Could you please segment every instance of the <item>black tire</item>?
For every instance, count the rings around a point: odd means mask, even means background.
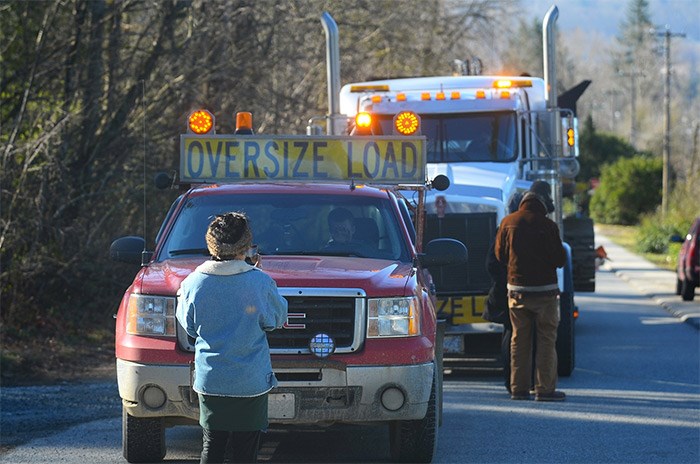
[[[574,290],[578,292],[595,292],[595,261],[596,255],[594,247],[595,241],[595,235],[593,227],[593,222],[590,218],[584,217],[568,217],[563,220],[564,226],[564,240],[570,245],[572,252],[572,259]]]
[[[129,415],[123,407],[122,424],[122,435],[123,455],[126,460],[131,463],[152,463],[162,461],[166,454],[165,433],[165,429],[161,418],[140,418]]]
[[[558,364],[557,369],[559,377],[570,377],[575,367],[575,321],[573,316],[574,308],[573,296],[569,293],[562,293],[560,301],[560,313],[561,317],[558,329],[556,345],[557,357]]]
[[[690,281],[683,279],[681,287],[681,296],[684,301],[693,301],[695,294],[695,287]]]
[[[435,369],[426,416],[419,420],[397,421],[390,424],[390,447],[391,457],[394,462],[429,463],[433,460],[437,447],[438,431],[437,427],[438,421],[437,388],[437,369]]]
[[[682,285],[683,285],[681,280],[677,278],[676,286],[676,290],[675,294],[677,295],[681,295],[682,293]]]

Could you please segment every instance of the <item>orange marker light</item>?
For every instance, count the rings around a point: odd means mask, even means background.
[[[510,97],[510,91],[504,90],[505,91],[501,91],[500,97],[503,99],[509,99]]]
[[[485,99],[485,91],[482,89],[480,89],[476,91],[476,98],[479,99]]]
[[[422,93],[421,94],[421,100],[429,100],[431,99],[430,94],[429,92],[424,92]]]
[[[452,91],[451,94],[451,99],[454,100],[459,100],[461,97],[461,95],[459,91]]]
[[[438,92],[436,95],[436,100],[445,100],[445,93],[443,92]]]
[[[394,119],[394,125],[396,130],[399,134],[406,135],[412,135],[417,134],[420,126],[420,120],[419,116],[415,113],[410,111],[404,111],[396,115]]]
[[[188,119],[189,128],[193,133],[201,135],[210,132],[214,126],[214,116],[209,111],[205,110],[198,110],[191,113]]]
[[[512,81],[508,80],[498,80],[494,82],[494,87],[499,88],[511,88],[513,84],[512,85]]]
[[[248,112],[238,112],[236,115],[236,130],[242,130],[246,129],[248,130],[252,130],[252,113]]]
[[[382,97],[379,95],[373,95],[371,98],[372,103],[380,103],[382,101]]]
[[[404,93],[397,93],[396,97],[396,101],[406,101],[406,94]]]
[[[359,128],[369,128],[371,125],[372,119],[370,114],[365,112],[361,112],[356,115],[355,120],[356,126]]]

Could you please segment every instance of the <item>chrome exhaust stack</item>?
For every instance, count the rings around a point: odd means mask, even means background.
[[[345,127],[346,117],[339,113],[340,103],[340,68],[339,45],[339,34],[337,24],[329,12],[323,12],[321,19],[326,38],[326,56],[328,87],[328,91],[329,113],[327,117],[327,127],[326,131],[328,135],[343,135],[345,132]]]
[[[543,58],[544,80],[546,91],[547,108],[552,109],[557,107],[557,87],[556,64],[555,28],[555,24],[558,17],[558,8],[553,4],[545,15],[543,22]]]

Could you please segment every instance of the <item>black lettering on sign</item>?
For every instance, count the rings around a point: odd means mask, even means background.
[[[378,145],[374,142],[369,142],[365,147],[363,155],[364,173],[366,178],[370,179],[374,179],[376,177],[379,170],[380,158],[380,151]],[[370,163],[374,166],[372,170],[370,167]]]
[[[460,310],[464,309],[463,304],[463,299],[461,298],[450,298],[451,305],[451,309],[453,312],[457,312]]]
[[[303,172],[299,172],[300,166],[308,148],[308,142],[302,141],[294,142],[294,147],[300,149],[299,157],[298,157],[297,161],[294,166],[292,174],[294,178],[308,177],[308,173]]]
[[[191,177],[195,178],[201,176],[202,170],[203,170],[204,150],[200,142],[196,140],[191,142],[188,148],[187,157],[187,169],[189,172]],[[195,149],[199,154],[198,158],[199,160],[199,164],[196,171],[192,165],[192,161],[194,157]]]
[[[401,156],[402,162],[402,171],[401,175],[405,178],[409,178],[415,175],[418,169],[417,162],[417,150],[415,144],[408,142],[402,142]],[[412,161],[412,170],[407,172],[407,168],[409,156],[409,151]]]
[[[260,178],[259,173],[257,165],[257,160],[260,155],[260,148],[259,144],[254,141],[246,141],[244,144],[244,165],[243,170],[244,174],[244,178],[250,178],[249,171],[249,165],[252,165],[253,171],[256,178]]]
[[[206,145],[207,154],[210,165],[211,171],[211,176],[212,178],[216,177],[216,174],[218,166],[219,159],[221,155],[222,148],[222,144],[220,142],[216,144],[216,155],[214,155],[214,151],[212,148],[211,142],[207,140]]]
[[[319,165],[323,164],[324,157],[319,152],[319,148],[327,148],[328,144],[327,142],[313,142],[313,175],[315,179],[322,178],[327,178],[328,174],[324,172],[319,171]]]
[[[387,178],[387,173],[390,168],[393,172],[393,178],[398,178],[399,176],[398,168],[395,155],[393,143],[387,143],[387,150],[384,157],[384,165],[381,176],[383,178]]]
[[[275,169],[271,170],[266,167],[262,170],[268,178],[273,178],[277,176],[280,168],[278,160],[276,156],[279,150],[278,144],[274,141],[269,141],[265,146],[265,155],[272,163]]]
[[[471,297],[471,315],[475,317],[480,317],[484,314],[483,313],[478,311],[477,308],[477,300],[475,297]]]
[[[236,154],[232,153],[234,149],[240,146],[240,143],[237,141],[231,141],[226,144],[225,163],[226,168],[225,171],[225,177],[240,178],[240,173],[235,171]]]
[[[353,142],[348,140],[347,145],[347,168],[348,178],[361,178],[361,173],[356,173],[353,169]]]

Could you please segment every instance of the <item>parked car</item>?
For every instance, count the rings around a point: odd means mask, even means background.
[[[693,301],[695,294],[695,288],[700,286],[700,217],[697,217],[693,223],[688,233],[685,238],[678,236],[673,236],[671,240],[682,244],[678,259],[677,272],[677,279],[676,294],[681,295],[683,300],[688,301]]]

